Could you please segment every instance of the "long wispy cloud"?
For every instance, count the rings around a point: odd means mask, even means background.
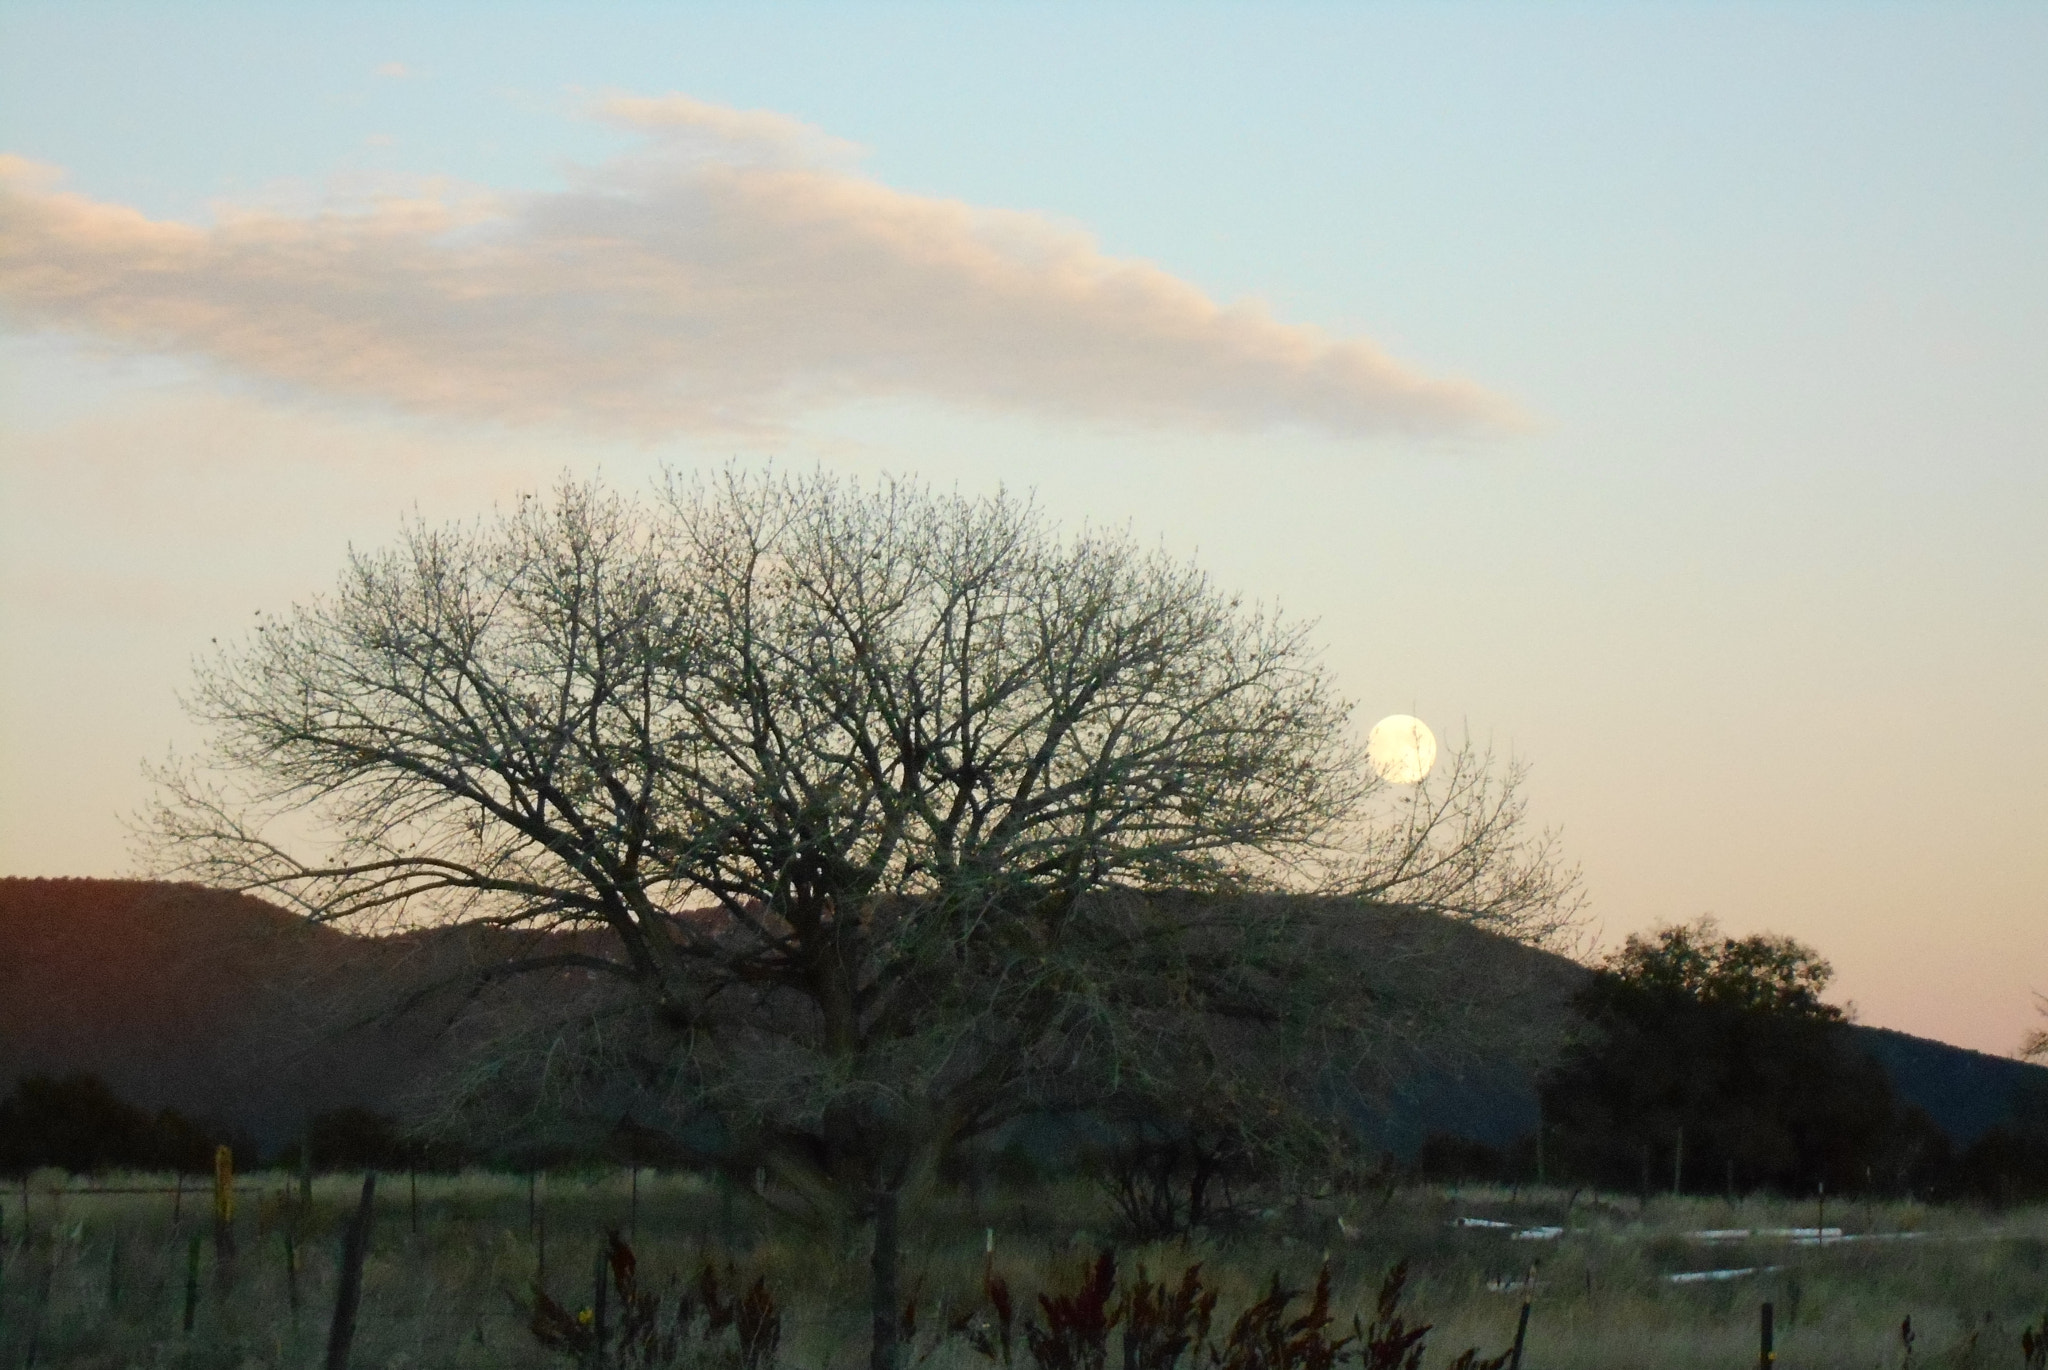
[[[567,190],[513,195],[437,190],[310,214],[224,208],[208,226],[153,220],[130,208],[64,192],[56,169],[0,156],[0,306],[13,324],[85,333],[139,348],[197,355],[262,378],[420,411],[512,421],[561,421],[644,433],[774,431],[810,409],[850,399],[909,396],[1048,416],[1222,429],[1301,428],[1339,435],[1458,432],[1515,426],[1514,407],[1469,381],[1429,377],[1367,342],[1279,321],[1257,302],[1222,304],[1153,264],[1105,255],[1090,237],[1042,216],[902,193],[859,172],[858,150],[781,114],[729,109],[681,97],[615,97],[596,112],[643,135],[638,149],[580,174]]]

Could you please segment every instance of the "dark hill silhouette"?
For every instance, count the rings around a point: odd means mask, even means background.
[[[1902,1101],[1925,1111],[1959,1147],[1972,1144],[1996,1127],[2036,1123],[2048,1102],[2048,1067],[1962,1048],[1888,1029],[1857,1025],[1852,1029],[1861,1048],[1887,1070]]]
[[[360,942],[253,897],[187,885],[80,879],[0,879],[0,1094],[24,1076],[88,1073],[106,1081],[120,1098],[152,1111],[168,1107],[274,1146],[297,1134],[309,1115],[352,1104],[384,1104],[412,1074],[428,1045],[421,1030],[378,1024],[348,1032],[335,990],[361,963]]]
[[[434,1006],[394,1019],[378,1011],[408,999],[412,988],[499,950],[460,933],[361,938],[313,924],[255,897],[186,885],[129,881],[0,878],[0,1096],[26,1075],[96,1074],[128,1103],[209,1119],[276,1149],[293,1141],[313,1115],[350,1107],[397,1111],[406,1089],[443,1066]],[[1370,909],[1361,913],[1356,941],[1361,991],[1380,994],[1396,1017],[1450,1003],[1476,1003],[1447,1031],[1457,1050],[1416,1049],[1389,1060],[1387,1101],[1363,1120],[1380,1145],[1408,1157],[1432,1134],[1451,1134],[1503,1148],[1529,1133],[1537,1117],[1535,1075],[1569,1023],[1567,1003],[1589,972],[1568,959],[1420,913]],[[1856,1027],[1857,1041],[1889,1073],[1902,1100],[1922,1107],[1960,1147],[2034,1109],[2048,1096],[2048,1070],[1886,1030]]]

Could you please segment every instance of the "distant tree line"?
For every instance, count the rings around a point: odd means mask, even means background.
[[[18,1174],[49,1165],[82,1174],[114,1169],[164,1170],[194,1173],[211,1170],[216,1145],[235,1145],[239,1155],[254,1153],[249,1142],[171,1108],[152,1113],[119,1098],[101,1078],[84,1073],[63,1077],[34,1076],[23,1078],[0,1103],[0,1172]]]
[[[123,1100],[102,1078],[85,1072],[62,1076],[24,1076],[0,1102],[0,1175],[16,1176],[47,1166],[80,1175],[122,1170],[212,1173],[216,1146],[229,1145],[243,1168],[264,1164],[293,1168],[306,1164],[319,1171],[453,1171],[469,1166],[519,1171],[613,1163],[676,1166],[704,1161],[624,1124],[610,1138],[586,1146],[485,1150],[444,1136],[422,1137],[389,1114],[354,1105],[312,1114],[297,1139],[267,1149],[250,1133],[169,1109],[153,1112]]]
[[[1959,1150],[1921,1111],[1893,1104],[1888,1127],[1833,1138],[1817,1130],[1808,1139],[1817,1169],[1790,1165],[1772,1174],[1748,1150],[1687,1139],[1681,1158],[1675,1133],[1660,1136],[1648,1127],[1588,1134],[1553,1123],[1546,1128],[1547,1154],[1540,1158],[1533,1133],[1505,1148],[1445,1134],[1431,1136],[1406,1168],[1384,1162],[1374,1181],[1527,1183],[1538,1178],[1540,1163],[1548,1182],[1626,1192],[1668,1193],[1675,1177],[1689,1194],[1718,1194],[1731,1180],[1737,1193],[1811,1194],[1823,1179],[1831,1194],[1912,1194],[1925,1199],[2006,1204],[2048,1200],[2048,1105],[2025,1111]],[[573,1168],[598,1164],[708,1165],[712,1158],[685,1156],[623,1131],[605,1147],[512,1153],[471,1151],[444,1141],[421,1142],[387,1114],[347,1107],[315,1115],[299,1140],[266,1151],[251,1137],[197,1122],[169,1108],[153,1114],[122,1101],[96,1076],[25,1078],[0,1104],[0,1175],[18,1176],[48,1166],[79,1174],[126,1170],[209,1173],[216,1144],[228,1143],[243,1163],[337,1171]],[[1090,1146],[1055,1146],[1049,1153],[1017,1142],[942,1166],[946,1180],[965,1186],[1029,1184],[1073,1166],[1094,1174],[1116,1210],[1118,1230],[1133,1237],[1158,1238],[1234,1221],[1261,1180],[1246,1156],[1211,1148],[1204,1137],[1155,1127],[1115,1132],[1117,1140]],[[1851,1122],[1872,1116],[1872,1100],[1848,1091]],[[1822,1107],[1788,1132],[1826,1123]],[[1911,1165],[1896,1163],[1909,1146]]]
[[[267,1154],[253,1136],[169,1108],[152,1112],[121,1099],[102,1078],[79,1072],[64,1077],[28,1076],[0,1101],[0,1174],[17,1175],[48,1166],[79,1174],[124,1170],[211,1173],[216,1146],[229,1145],[244,1166],[262,1162],[299,1165],[304,1147],[320,1169],[449,1168],[467,1158],[445,1146],[426,1146],[407,1137],[392,1118],[363,1108],[343,1108],[312,1117],[301,1140]]]

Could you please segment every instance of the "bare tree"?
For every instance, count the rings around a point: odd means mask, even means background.
[[[2040,1062],[2048,1061],[2048,1028],[2036,1028],[2030,1030],[2023,1039],[2016,1053],[2018,1059]],[[2048,1017],[2048,997],[2036,992],[2036,1012],[2044,1017]]]
[[[203,666],[188,707],[212,731],[209,755],[165,770],[149,828],[170,871],[288,899],[311,917],[366,929],[455,923],[482,933],[470,992],[518,974],[547,976],[582,1026],[569,1051],[498,1051],[477,1088],[541,1092],[676,1133],[709,1119],[796,1186],[848,1200],[874,1224],[874,1366],[896,1361],[897,1196],[942,1149],[1033,1109],[1079,1105],[1205,1076],[1215,1092],[1261,1117],[1322,1066],[1272,1070],[1275,1042],[1304,1062],[1342,1061],[1372,1038],[1370,1015],[1329,1000],[1330,967],[1308,903],[1253,906],[1233,896],[1334,878],[1379,896],[1426,890],[1443,909],[1541,918],[1541,878],[1498,874],[1519,810],[1461,789],[1394,842],[1357,844],[1354,822],[1379,787],[1361,763],[1340,701],[1300,626],[1220,593],[1194,568],[1101,532],[1062,537],[1018,500],[730,473],[708,484],[671,483],[650,507],[575,485],[474,529],[412,528],[395,550],[354,556],[338,591],[268,623]],[[1446,813],[1460,816],[1463,849],[1438,851]]]
[[[1556,832],[1529,828],[1525,792],[1528,764],[1513,757],[1499,764],[1490,748],[1479,748],[1468,738],[1421,783],[1382,794],[1378,810],[1357,826],[1327,881],[1365,901],[1442,915],[1519,941],[1562,951],[1578,951],[1574,938],[1584,925],[1584,900],[1579,867],[1565,864]]]

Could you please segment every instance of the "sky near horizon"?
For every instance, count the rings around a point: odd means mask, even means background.
[[[133,864],[121,819],[144,801],[141,762],[193,741],[175,700],[201,648],[333,583],[349,547],[386,543],[407,514],[462,520],[570,471],[641,489],[660,472],[741,460],[1031,491],[1054,519],[1116,524],[1198,559],[1225,584],[1312,618],[1361,721],[1404,712],[1527,758],[1533,809],[1581,865],[1604,938],[1712,912],[1729,930],[1789,932],[1826,953],[1862,1020],[2000,1053],[2016,1047],[2048,982],[2048,9],[2026,5],[169,5],[0,3],[0,875],[118,875]]]

